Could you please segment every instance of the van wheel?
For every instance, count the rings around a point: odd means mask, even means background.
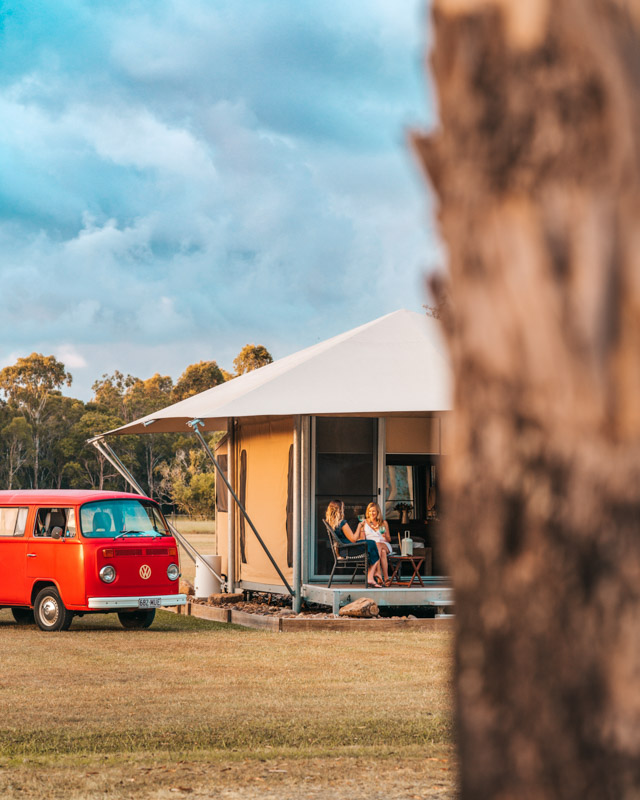
[[[55,587],[49,586],[41,590],[35,598],[34,609],[34,615],[36,623],[41,630],[46,631],[54,631],[67,630],[71,623],[73,617],[73,613],[65,608],[61,600],[59,593]]]
[[[34,613],[32,609],[21,607],[13,607],[11,609],[15,622],[19,625],[27,625],[34,624],[35,620],[34,617]]]
[[[149,610],[144,610],[124,612],[118,612],[118,615],[120,622],[125,629],[145,629],[150,627],[154,620],[155,616],[155,609],[151,609]]]

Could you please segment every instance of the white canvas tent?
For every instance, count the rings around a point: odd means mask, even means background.
[[[400,310],[286,357],[114,430],[105,435],[140,433],[184,432],[192,419],[201,419],[204,424],[203,431],[226,430],[228,418],[263,418],[280,416],[337,414],[346,415],[412,414],[450,409],[451,378],[449,365],[438,321],[423,314]]]
[[[218,534],[226,527],[228,535],[217,537],[229,586],[274,591],[286,585],[298,608],[303,595],[318,600],[317,588],[322,577],[313,563],[317,542],[317,517],[315,432],[321,418],[336,418],[336,424],[350,425],[349,419],[369,419],[377,443],[370,456],[379,464],[370,497],[383,495],[385,452],[442,453],[447,413],[451,406],[451,374],[438,320],[402,309],[310,347],[97,437],[95,444],[115,457],[105,438],[133,434],[194,431],[206,447],[202,433],[224,430],[229,434],[216,452],[227,464],[222,470],[216,457],[208,451],[235,498],[230,512],[217,511]],[[261,547],[245,531],[245,520],[264,541]],[[342,602],[333,598],[334,609]]]

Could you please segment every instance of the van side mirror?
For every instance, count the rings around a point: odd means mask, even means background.
[[[51,532],[51,538],[58,540],[61,539],[62,535],[62,529],[59,527],[54,527]]]

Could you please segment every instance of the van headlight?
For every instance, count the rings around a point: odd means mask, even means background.
[[[115,580],[116,576],[116,572],[115,568],[111,565],[106,565],[101,568],[99,572],[99,576],[103,582],[107,583],[111,583]]]
[[[179,567],[173,563],[168,566],[167,571],[167,575],[168,579],[173,581],[178,579],[179,575]]]

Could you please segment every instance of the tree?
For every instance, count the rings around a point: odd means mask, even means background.
[[[559,0],[553,3],[516,0],[435,0],[433,64],[440,106],[441,130],[415,141],[438,197],[440,226],[449,254],[452,307],[445,324],[455,377],[455,439],[445,467],[446,543],[456,597],[456,681],[462,798],[631,799],[640,795],[640,580],[640,402],[640,259],[638,213],[640,206],[639,1]]]
[[[128,409],[125,401],[126,393],[139,379],[129,374],[125,378],[124,374],[117,370],[111,375],[105,373],[100,380],[94,382],[91,389],[94,393],[93,402],[103,407],[104,411],[121,418],[126,422],[132,421],[132,418],[128,418]]]
[[[33,429],[34,452],[33,467],[35,488],[39,486],[40,446],[42,428],[47,416],[47,402],[51,394],[65,385],[70,386],[72,381],[70,373],[66,372],[64,364],[52,356],[45,356],[33,352],[30,356],[18,359],[15,365],[6,367],[0,371],[0,388],[6,395],[10,403],[19,409]]]
[[[233,364],[237,375],[241,375],[247,372],[252,371],[273,362],[273,358],[267,349],[262,345],[247,344],[242,349],[238,355],[234,360]]]
[[[122,419],[104,412],[93,410],[86,410],[65,436],[60,443],[60,448],[65,458],[63,476],[70,486],[76,488],[93,488],[101,490],[107,488],[107,483],[116,479],[114,485],[109,488],[115,488],[119,480],[119,473],[112,468],[107,460],[92,446],[87,444],[87,440],[105,431],[118,427],[122,424]]]
[[[49,488],[62,488],[66,460],[66,456],[61,445],[68,433],[85,412],[84,404],[79,400],[64,396],[58,393],[52,393],[47,401],[46,412],[46,423],[42,426],[40,442],[41,450],[41,466],[40,470],[41,482]]]
[[[225,378],[222,371],[215,361],[202,361],[197,363],[189,365],[180,377],[173,388],[172,395],[172,401],[177,402],[225,382]]]
[[[145,380],[136,379],[125,392],[124,402],[127,418],[134,419],[150,414],[170,404],[173,387],[172,379],[168,376],[162,376],[157,373],[150,378]],[[148,492],[152,498],[155,494],[155,476],[160,464],[170,458],[172,453],[172,436],[168,434],[148,434],[138,438],[137,448],[139,452],[145,475]]]
[[[28,464],[33,455],[33,441],[31,427],[23,416],[14,416],[0,431],[0,453],[6,472],[6,488],[10,490],[15,487],[13,485],[16,475],[24,465]]]
[[[162,376],[157,373],[145,380],[135,379],[127,389],[124,396],[124,403],[127,419],[136,419],[154,412],[164,407],[170,402],[173,388],[173,382],[170,376]]]
[[[145,380],[116,371],[112,375],[104,374],[101,380],[93,384],[94,397],[93,401],[97,410],[115,417],[119,417],[127,423],[158,410],[172,403],[173,382],[170,376],[162,376],[157,373],[150,378]],[[154,496],[156,475],[159,465],[172,457],[172,438],[170,434],[149,434],[142,437],[126,438],[122,443],[124,450],[121,454],[124,461],[133,468],[134,472],[142,472],[145,477],[143,481],[150,496]]]
[[[162,475],[161,490],[166,498],[184,512],[192,516],[209,519],[215,517],[215,474],[207,469],[208,465],[204,451],[192,449],[179,449],[171,463],[164,462],[160,470]]]

